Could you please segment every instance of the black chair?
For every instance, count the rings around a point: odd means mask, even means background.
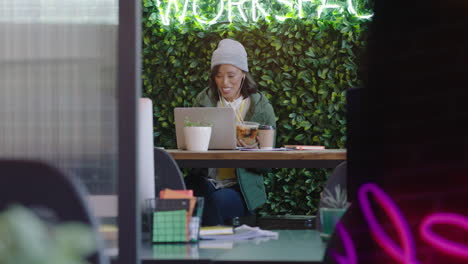
[[[182,190],[186,189],[184,178],[177,164],[170,154],[164,150],[159,148],[154,148],[154,156],[155,178],[155,195],[159,198],[159,191],[166,188]]]
[[[335,186],[340,185],[341,188],[346,191],[347,189],[347,162],[345,161],[339,164],[333,171],[329,177],[324,188],[324,192],[326,188],[328,190],[332,193],[334,193]],[[315,224],[316,229],[321,232],[323,231],[322,228],[320,220],[320,210],[318,210],[316,215]],[[324,203],[321,197],[319,204],[319,209],[323,207],[324,207]]]
[[[103,252],[103,242],[97,234],[98,225],[97,220],[92,214],[85,199],[86,195],[86,191],[79,181],[64,174],[57,169],[44,163],[36,161],[16,160],[0,160],[0,211],[5,210],[10,204],[19,204],[38,212],[44,212],[46,208],[49,219],[58,223],[71,221],[84,223],[90,226],[93,230],[96,240],[97,250],[93,255],[88,258],[88,262],[98,264],[109,263],[108,259]]]

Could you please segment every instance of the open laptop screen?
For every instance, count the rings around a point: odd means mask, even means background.
[[[235,135],[236,131],[235,129],[236,123],[234,110],[229,107],[194,107],[178,108],[178,107],[174,109],[174,117],[176,129],[176,137],[178,149],[186,149],[183,129],[186,118],[191,121],[210,122],[213,124],[210,142],[208,149],[235,149],[237,144]]]

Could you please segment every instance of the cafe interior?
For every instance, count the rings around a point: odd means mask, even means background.
[[[468,263],[468,129],[468,93],[466,82],[468,74],[468,5],[465,1],[303,0],[256,1],[192,0],[66,0],[3,0],[0,9],[0,264],[122,263]],[[260,92],[268,98],[276,114],[275,140],[270,147],[247,152],[240,149],[188,150],[180,147],[180,138],[176,139],[175,108],[192,108],[195,97],[209,83],[211,55],[222,38],[240,41],[247,51],[250,70]],[[205,201],[187,189],[183,178],[199,168],[230,168],[265,169],[262,177],[248,182],[266,187],[266,202],[249,215],[230,219],[223,228],[231,233],[210,235],[200,219]]]

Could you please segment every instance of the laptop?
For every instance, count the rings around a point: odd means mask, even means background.
[[[186,118],[191,121],[200,121],[210,122],[213,124],[210,141],[208,149],[235,149],[237,145],[236,136],[236,122],[234,110],[229,107],[187,107],[183,108],[177,107],[174,110],[174,116],[176,131],[177,148],[182,150],[186,148],[183,129]]]

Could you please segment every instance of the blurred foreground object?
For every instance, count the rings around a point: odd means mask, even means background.
[[[58,224],[48,223],[42,219],[31,210],[19,205],[12,205],[5,211],[0,214],[0,263],[5,264],[28,264],[32,263],[37,264],[55,264],[72,263],[74,264],[87,263],[86,256],[94,252],[96,245],[90,228],[86,224],[75,222],[70,222]]]

